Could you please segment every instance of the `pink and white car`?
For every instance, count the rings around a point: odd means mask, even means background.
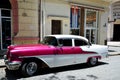
[[[18,69],[22,71],[23,75],[27,76],[31,76],[35,74],[38,70],[46,67],[51,67],[49,68],[64,66],[83,63],[88,63],[93,66],[97,64],[98,60],[98,59],[105,58],[108,56],[108,50],[107,46],[100,45],[96,45],[90,44],[88,40],[85,38],[80,36],[70,35],[47,35],[49,36],[45,36],[45,37],[43,40],[42,44],[28,45],[12,45],[8,47],[8,50],[5,56],[4,55],[4,60],[7,68],[10,70],[18,70]]]

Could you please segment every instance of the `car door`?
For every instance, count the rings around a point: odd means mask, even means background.
[[[80,39],[75,39],[74,42],[75,46],[74,47],[74,53],[76,54],[75,57],[75,62],[78,63],[82,63],[86,62],[86,61],[90,55],[91,54],[89,54],[84,51],[83,51],[81,47],[86,47],[87,48],[88,47],[88,43],[84,40]]]
[[[73,64],[75,59],[75,56],[73,52],[73,45],[72,41],[73,43],[72,39],[59,39],[59,42],[61,45],[62,46],[57,48],[58,52],[58,54],[56,54],[55,61],[56,68],[58,66],[62,66],[69,65]]]

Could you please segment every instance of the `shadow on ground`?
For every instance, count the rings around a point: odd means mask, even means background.
[[[82,69],[91,68],[98,66],[106,65],[109,63],[99,62],[98,65],[91,67],[84,63],[84,64],[71,65],[71,66],[60,67],[47,69],[43,69],[42,71],[38,72],[38,74],[34,76],[36,76],[43,75],[53,73],[55,74],[61,72],[69,71]],[[5,78],[2,79],[5,80],[14,80],[23,78],[26,78],[22,76],[20,71],[10,71],[6,69],[5,68],[6,74]],[[87,75],[90,77],[91,77],[91,75]],[[29,78],[28,76],[27,78]],[[71,79],[71,76],[70,77]]]

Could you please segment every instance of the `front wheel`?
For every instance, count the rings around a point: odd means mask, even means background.
[[[23,75],[26,76],[31,76],[35,74],[38,70],[38,64],[35,62],[27,62],[23,64],[21,68],[22,72]]]
[[[90,66],[94,66],[98,63],[98,59],[96,57],[92,57],[88,60],[88,63]]]

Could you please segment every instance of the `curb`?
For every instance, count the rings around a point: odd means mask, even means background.
[[[120,47],[120,45],[108,45],[108,47]]]
[[[118,54],[108,54],[109,56],[113,56],[120,55],[120,53],[116,53]]]

